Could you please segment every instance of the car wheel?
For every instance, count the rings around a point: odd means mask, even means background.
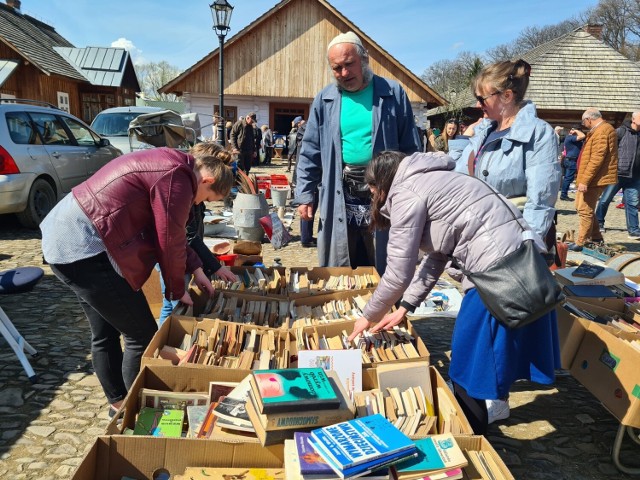
[[[29,194],[27,207],[23,212],[17,213],[18,220],[24,226],[28,228],[37,228],[44,218],[57,203],[56,195],[52,186],[45,179],[36,179],[32,185]]]

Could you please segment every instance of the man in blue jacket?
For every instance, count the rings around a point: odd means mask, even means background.
[[[314,193],[318,188],[320,219],[318,234],[319,266],[366,266],[375,264],[380,274],[385,271],[388,231],[377,231],[374,238],[369,230],[371,193],[364,181],[364,169],[374,155],[384,150],[398,150],[408,155],[418,151],[420,143],[415,126],[412,108],[405,92],[397,82],[374,75],[369,66],[369,57],[360,39],[352,31],[334,37],[328,46],[327,57],[335,82],[322,90],[314,99],[301,148],[297,173],[296,198],[301,219],[306,220],[312,218]]]

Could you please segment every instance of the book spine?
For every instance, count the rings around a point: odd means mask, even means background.
[[[292,414],[266,414],[266,424],[262,423],[265,431],[281,430],[299,428],[320,427],[330,425],[348,420],[353,418],[353,414],[348,410],[339,409],[333,410],[320,411],[298,415]]]

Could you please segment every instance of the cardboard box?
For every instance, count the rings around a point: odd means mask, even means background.
[[[162,366],[174,366],[170,360],[157,357],[156,352],[160,351],[166,345],[174,347],[178,347],[181,343],[185,335],[192,336],[196,329],[201,329],[207,332],[207,337],[212,332],[217,332],[221,325],[232,323],[216,319],[208,319],[206,318],[198,319],[194,317],[178,316],[171,315],[166,320],[162,326],[154,336],[149,344],[143,353],[141,362],[141,366],[149,365]],[[236,324],[237,327],[251,328],[260,331],[273,330],[276,343],[281,346],[286,343],[290,350],[295,346],[287,329],[272,328],[247,324]],[[201,368],[222,368],[221,366],[207,365],[192,363],[186,363],[180,367]],[[213,347],[209,345],[209,350]]]
[[[153,479],[155,472],[165,470],[171,474],[171,479],[175,475],[184,473],[185,468],[192,466],[215,467],[274,468],[284,468],[283,444],[263,448],[258,444],[232,444],[206,440],[161,438],[141,436],[99,436],[72,476],[72,480],[121,480],[124,476],[136,479]]]
[[[306,327],[302,327],[304,333],[311,335],[333,337],[339,335],[344,330],[350,333],[353,329],[354,321],[338,321],[332,323]],[[375,372],[376,364],[363,365],[362,378],[362,384],[363,390],[370,390],[378,387]],[[420,357],[419,360],[424,360],[429,361],[430,357],[430,353],[423,341],[411,326],[408,331],[416,340],[416,349]],[[292,367],[296,367],[294,360],[297,356],[297,346],[295,343],[295,335],[292,334],[294,344],[292,348]],[[410,362],[417,359],[398,359],[396,360],[384,363],[397,363]]]
[[[136,417],[140,410],[140,392],[142,388],[146,388],[176,392],[209,392],[209,381],[241,382],[251,371],[247,370],[216,368],[191,368],[167,366],[143,366],[123,402],[123,417],[120,424],[118,418],[114,417],[108,425],[105,434],[110,435],[121,435],[125,428],[134,429]],[[186,442],[200,442],[200,439],[186,439],[179,439]]]
[[[572,314],[561,306],[556,308],[558,328],[559,341],[561,357],[561,365],[563,369],[569,370],[577,351],[588,328],[590,321]]]
[[[159,318],[163,303],[163,297],[160,284],[160,273],[154,268],[152,271],[150,276],[141,288],[155,318]]]
[[[340,291],[332,293],[298,298],[294,300],[296,306],[307,306],[314,307],[321,306],[336,300],[343,300],[348,299],[350,300],[358,296],[363,297],[367,302],[374,290],[375,289],[367,289],[363,290],[354,290]],[[290,328],[295,328],[303,326],[310,326],[305,324],[300,320],[290,320]],[[343,319],[336,319],[336,321],[344,321],[344,317]]]
[[[481,451],[485,456],[488,455],[490,456],[502,475],[507,480],[515,480],[513,476],[501,458],[489,442],[484,436],[470,435],[469,436],[453,435],[457,443],[463,451]],[[463,469],[466,475],[465,478],[481,478],[472,474],[473,466],[468,466]]]
[[[571,367],[571,374],[591,392],[622,424],[640,428],[640,376],[637,371],[640,364],[640,352],[632,347],[625,339],[637,339],[638,335],[621,332],[614,327],[602,325],[591,321],[574,358]]]

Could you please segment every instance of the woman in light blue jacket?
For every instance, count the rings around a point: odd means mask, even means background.
[[[528,87],[532,67],[524,60],[493,63],[481,71],[472,84],[478,107],[482,109],[485,118],[475,129],[475,133],[456,166],[456,170],[471,174],[490,184],[500,193],[521,207],[524,218],[538,236],[546,243],[548,248],[555,247],[555,228],[552,229],[555,215],[555,206],[561,182],[561,169],[558,160],[558,143],[553,128],[546,122],[537,117],[535,105],[531,101],[523,100]],[[509,414],[508,399],[488,400],[489,420],[506,418]],[[538,321],[548,321],[554,332],[558,330],[555,312]],[[473,343],[473,338],[469,337],[469,344]]]

